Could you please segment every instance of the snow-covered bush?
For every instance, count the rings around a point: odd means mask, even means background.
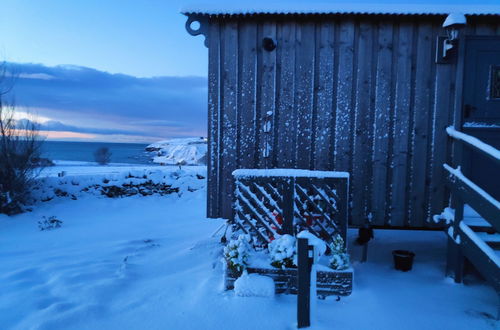
[[[268,248],[271,260],[271,265],[277,268],[289,268],[296,267],[297,263],[296,246],[296,238],[290,235],[285,234],[272,241],[269,245]]]
[[[240,274],[247,268],[249,260],[249,256],[252,248],[250,244],[252,238],[248,235],[240,234],[236,240],[230,240],[226,247],[224,249],[224,255],[229,269],[237,274]]]
[[[61,226],[63,222],[55,217],[56,216],[51,216],[47,218],[48,217],[43,216],[43,220],[39,221],[38,222],[38,226],[41,231],[46,230],[50,230],[55,229],[61,227]]]
[[[330,245],[331,252],[330,267],[336,270],[343,270],[349,268],[349,256],[346,250],[343,238],[337,234]]]
[[[109,148],[105,147],[99,147],[94,153],[94,157],[96,162],[101,165],[106,165],[111,161],[111,157],[112,153],[110,152]]]

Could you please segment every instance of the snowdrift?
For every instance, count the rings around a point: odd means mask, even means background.
[[[161,141],[154,143],[146,147],[146,150],[157,155],[153,157],[153,162],[165,165],[206,165],[207,149],[207,139],[202,137],[200,138],[180,138]]]

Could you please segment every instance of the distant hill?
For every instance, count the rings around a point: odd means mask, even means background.
[[[200,138],[178,138],[161,141],[149,145],[144,149],[154,154],[153,162],[165,165],[176,165],[180,164],[187,165],[206,165],[207,153],[207,139],[202,137]]]

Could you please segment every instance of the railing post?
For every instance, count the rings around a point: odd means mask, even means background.
[[[455,237],[450,237],[448,232],[447,263],[446,270],[447,276],[450,272],[454,275],[454,279],[456,283],[461,283],[463,279],[464,265],[464,257],[461,250],[460,245],[455,241]],[[459,231],[459,225],[463,218],[464,210],[464,204],[461,198],[455,194],[452,193],[451,199],[452,207],[455,211],[454,217],[454,221],[451,225],[451,228],[453,228],[453,236],[456,236]]]
[[[310,327],[311,303],[311,298],[315,299],[317,297],[311,297],[311,271],[314,259],[314,247],[309,245],[307,238],[298,238],[298,280],[297,311],[297,318],[298,328]]]

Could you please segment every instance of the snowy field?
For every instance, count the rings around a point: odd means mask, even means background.
[[[79,194],[76,200],[64,197],[37,204],[32,212],[10,217],[0,215],[0,329],[295,329],[296,295],[279,295],[271,298],[243,297],[222,290],[222,273],[220,236],[210,236],[224,221],[205,218],[205,190],[196,174],[204,176],[206,171],[203,167],[186,168],[174,175],[176,167],[162,167],[167,182],[179,186],[179,192],[163,196],[134,196],[114,199],[92,194]],[[493,289],[470,277],[464,286],[443,277],[446,237],[443,232],[378,231],[369,249],[369,263],[359,264],[360,249],[350,244],[355,276],[353,294],[338,301],[335,296],[317,302],[317,312],[312,329],[500,329],[490,315],[496,315],[498,301]],[[76,166],[56,167],[46,173],[52,176],[64,169],[68,176],[92,176],[100,180],[109,175],[120,176],[131,169],[123,166],[98,166]],[[410,249],[416,253],[414,269],[407,273],[392,270],[392,249]],[[54,216],[64,222],[59,229],[39,231],[38,223],[44,217]],[[138,166],[133,171],[144,171],[152,168]],[[350,231],[350,240],[354,240],[355,232]]]

